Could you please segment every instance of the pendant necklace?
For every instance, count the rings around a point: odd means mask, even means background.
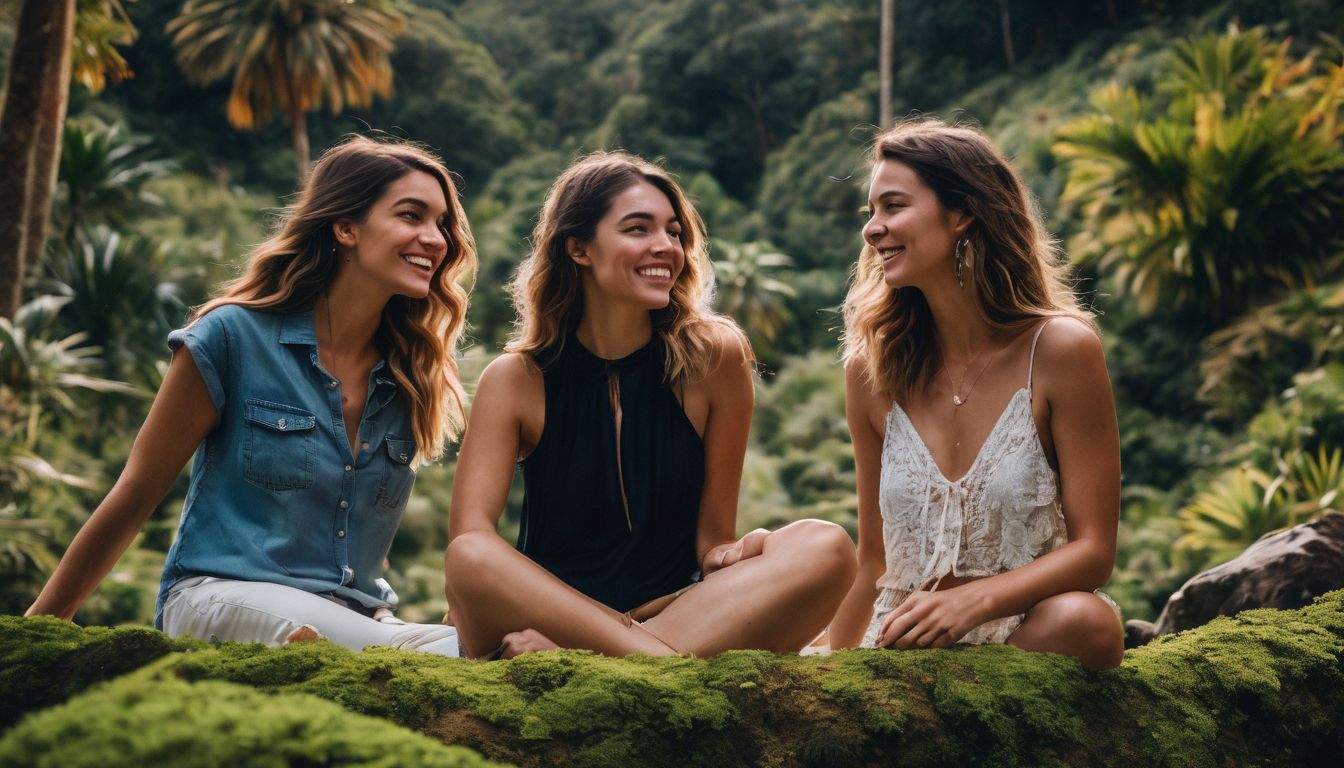
[[[952,388],[952,401],[955,408],[959,408],[967,402],[974,388],[983,374],[992,363],[1003,347],[998,347],[988,358],[971,382],[970,386],[965,390],[964,394],[960,394],[961,385],[965,380],[965,375],[978,357],[983,354],[984,349],[977,352],[963,372],[962,383],[953,379],[950,369],[945,362],[942,367]]]
[[[952,427],[954,438],[957,434],[956,417],[961,407],[969,400],[970,396],[979,380],[1003,348],[1002,345],[988,357],[977,373],[964,393],[958,393],[961,388],[960,384],[953,379],[950,369],[945,361],[942,367],[952,388],[952,402],[954,407],[952,414]],[[962,382],[966,381],[965,376],[976,359],[985,352],[983,347],[971,360],[963,372]],[[954,440],[955,447],[959,448],[961,444],[960,440]]]

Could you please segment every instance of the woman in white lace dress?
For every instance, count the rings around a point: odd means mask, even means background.
[[[1025,649],[1073,655],[1089,668],[1113,668],[1122,658],[1123,630],[1113,603],[1095,591],[1109,578],[1114,562],[1120,486],[1119,443],[1112,395],[1100,341],[1090,315],[1079,307],[1064,279],[1064,268],[1017,174],[979,130],[932,120],[908,121],[879,136],[875,146],[863,250],[845,306],[846,409],[856,454],[859,504],[859,574],[829,631],[832,647],[943,648],[958,642],[1011,644]]]

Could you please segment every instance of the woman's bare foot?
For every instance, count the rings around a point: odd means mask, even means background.
[[[559,649],[558,645],[534,629],[526,629],[522,631],[510,633],[504,636],[500,658],[510,659],[522,654],[530,652]]]
[[[304,624],[293,631],[286,637],[285,644],[323,639],[316,629],[310,625]]]

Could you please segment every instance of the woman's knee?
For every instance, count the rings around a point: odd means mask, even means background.
[[[1041,601],[1028,612],[1024,624],[1031,624],[1031,635],[1040,639],[1047,647],[1042,649],[1074,655],[1089,669],[1106,669],[1119,665],[1123,655],[1123,627],[1111,606],[1094,593],[1078,591],[1061,594]]]
[[[488,581],[490,573],[498,573],[499,563],[503,554],[502,549],[510,549],[506,543],[496,535],[481,531],[470,531],[458,535],[451,540],[445,552],[445,576],[449,591],[457,594],[474,591],[474,588]]]
[[[803,553],[807,559],[802,562],[812,563],[825,577],[851,581],[857,569],[854,544],[845,529],[834,523],[813,519],[805,519],[790,524],[771,534],[771,538],[782,537],[780,543],[789,548],[791,558]]]

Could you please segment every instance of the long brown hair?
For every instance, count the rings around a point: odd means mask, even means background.
[[[384,308],[374,340],[400,390],[410,401],[418,461],[437,457],[464,422],[464,397],[454,356],[465,324],[469,287],[462,284],[463,278],[474,279],[477,259],[475,245],[453,181],[440,160],[427,149],[407,141],[351,135],[322,155],[293,205],[284,212],[273,234],[251,251],[244,274],[223,286],[217,296],[196,310],[194,320],[223,305],[235,304],[256,309],[295,311],[310,309],[335,277],[338,262],[333,224],[339,220],[361,220],[391,184],[415,170],[427,173],[438,181],[448,205],[444,232],[448,254],[431,281],[429,295],[424,300],[395,295]]]
[[[716,329],[727,330],[750,355],[749,343],[734,321],[709,309],[713,288],[713,275],[704,223],[675,180],[663,169],[624,151],[594,152],[577,160],[557,178],[548,192],[531,240],[532,247],[509,286],[518,317],[505,349],[537,360],[543,352],[559,350],[577,327],[584,310],[579,274],[564,245],[570,237],[589,242],[615,196],[643,180],[665,193],[681,226],[680,240],[685,254],[685,265],[672,286],[669,306],[651,312],[654,332],[660,336],[666,350],[666,382],[672,384],[698,380],[708,374],[716,363]]]
[[[946,210],[967,213],[972,220],[964,234],[972,292],[980,317],[995,330],[1022,329],[1042,316],[1072,315],[1094,326],[1091,313],[1081,308],[1067,280],[1068,268],[1053,240],[1045,231],[1034,203],[1015,170],[979,129],[928,118],[904,121],[876,138],[872,152],[872,165],[891,159],[910,167]],[[898,289],[886,284],[877,249],[864,243],[844,304],[844,359],[864,358],[869,385],[894,398],[906,397],[927,385],[942,365],[932,315],[922,291],[912,288]]]

